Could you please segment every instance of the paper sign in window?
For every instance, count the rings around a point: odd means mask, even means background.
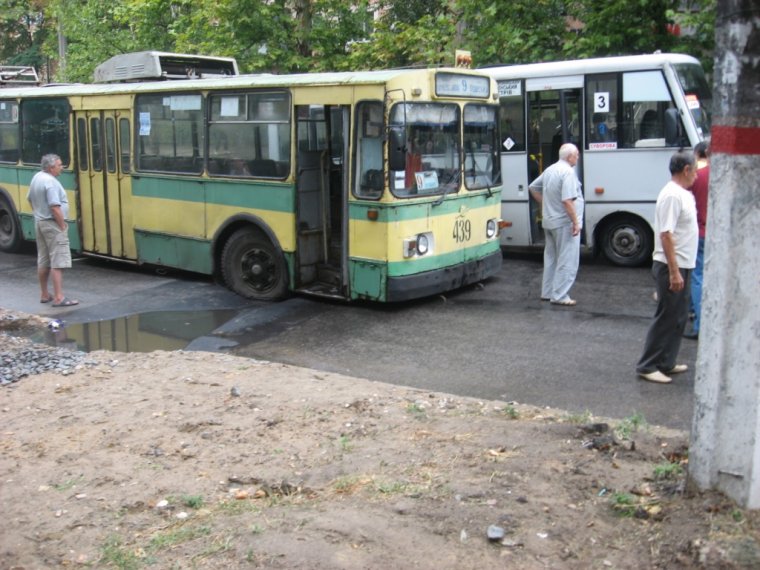
[[[140,126],[139,135],[142,136],[150,136],[151,132],[151,118],[149,112],[141,112],[139,115],[139,122]]]
[[[231,117],[239,117],[239,101],[240,101],[238,97],[223,97],[221,100],[220,116]]]

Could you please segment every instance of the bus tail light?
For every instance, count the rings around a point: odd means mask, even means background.
[[[595,193],[598,195],[600,195],[604,193],[605,191],[604,187],[595,187]]]
[[[501,219],[499,220],[498,221],[498,225],[499,233],[504,230],[513,226],[512,222]]]
[[[432,251],[434,242],[432,232],[425,232],[427,233],[422,233],[412,238],[405,239],[403,242],[403,258],[409,258],[422,256]]]

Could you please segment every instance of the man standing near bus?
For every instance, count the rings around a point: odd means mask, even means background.
[[[579,157],[579,150],[574,144],[566,143],[559,148],[559,160],[546,169],[541,175],[530,184],[529,190],[534,199],[542,205],[542,224],[545,235],[544,264],[541,299],[547,300],[556,305],[574,306],[577,302],[568,296],[578,272],[580,251],[580,235],[582,226],[584,203],[580,183],[574,169]]]
[[[59,156],[54,154],[47,154],[41,158],[41,170],[31,180],[27,198],[33,210],[35,221],[36,240],[38,256],[38,277],[41,290],[40,303],[52,302],[53,307],[62,307],[77,305],[79,301],[68,299],[63,292],[63,270],[72,266],[66,219],[69,206],[65,190],[57,178],[62,170],[62,162]],[[48,283],[50,276],[52,278],[54,293],[52,297],[49,292]]]
[[[693,194],[688,190],[695,181],[697,173],[695,157],[691,151],[678,151],[671,157],[670,164],[671,179],[660,192],[655,207],[655,243],[652,272],[656,284],[658,305],[646,339],[643,353],[636,367],[637,374],[644,380],[659,383],[668,383],[672,381],[670,375],[685,372],[689,366],[676,363],[683,332],[688,319],[690,271],[695,267],[699,235],[696,204]]]

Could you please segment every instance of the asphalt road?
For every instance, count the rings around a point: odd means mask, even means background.
[[[573,414],[589,413],[621,419],[640,412],[649,423],[689,430],[691,423],[696,342],[684,340],[680,359],[692,368],[668,386],[652,384],[637,380],[634,370],[654,308],[652,279],[647,268],[621,269],[585,257],[572,296],[579,301],[575,308],[556,307],[540,301],[541,256],[507,254],[500,274],[480,285],[439,296],[398,305],[342,304],[298,296],[273,304],[245,301],[205,277],[177,272],[160,274],[145,268],[80,258],[65,276],[65,294],[83,301],[78,307],[59,309],[39,303],[33,245],[21,254],[0,254],[0,307],[66,320],[70,325],[107,322],[128,316],[144,318],[143,330],[151,318],[164,324],[163,336],[175,337],[167,348],[216,350],[435,391],[561,408]],[[176,330],[195,316],[201,315],[212,329]],[[166,348],[155,333],[140,347]]]

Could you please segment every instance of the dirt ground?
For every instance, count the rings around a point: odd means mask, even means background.
[[[221,354],[193,352],[115,353],[95,352],[70,375],[44,373],[0,388],[0,569],[103,568],[471,569],[504,568],[757,568],[760,563],[760,518],[716,493],[686,492],[687,434],[648,426],[638,417],[611,420],[499,401],[481,401]],[[13,321],[16,333],[46,325],[35,317]]]

